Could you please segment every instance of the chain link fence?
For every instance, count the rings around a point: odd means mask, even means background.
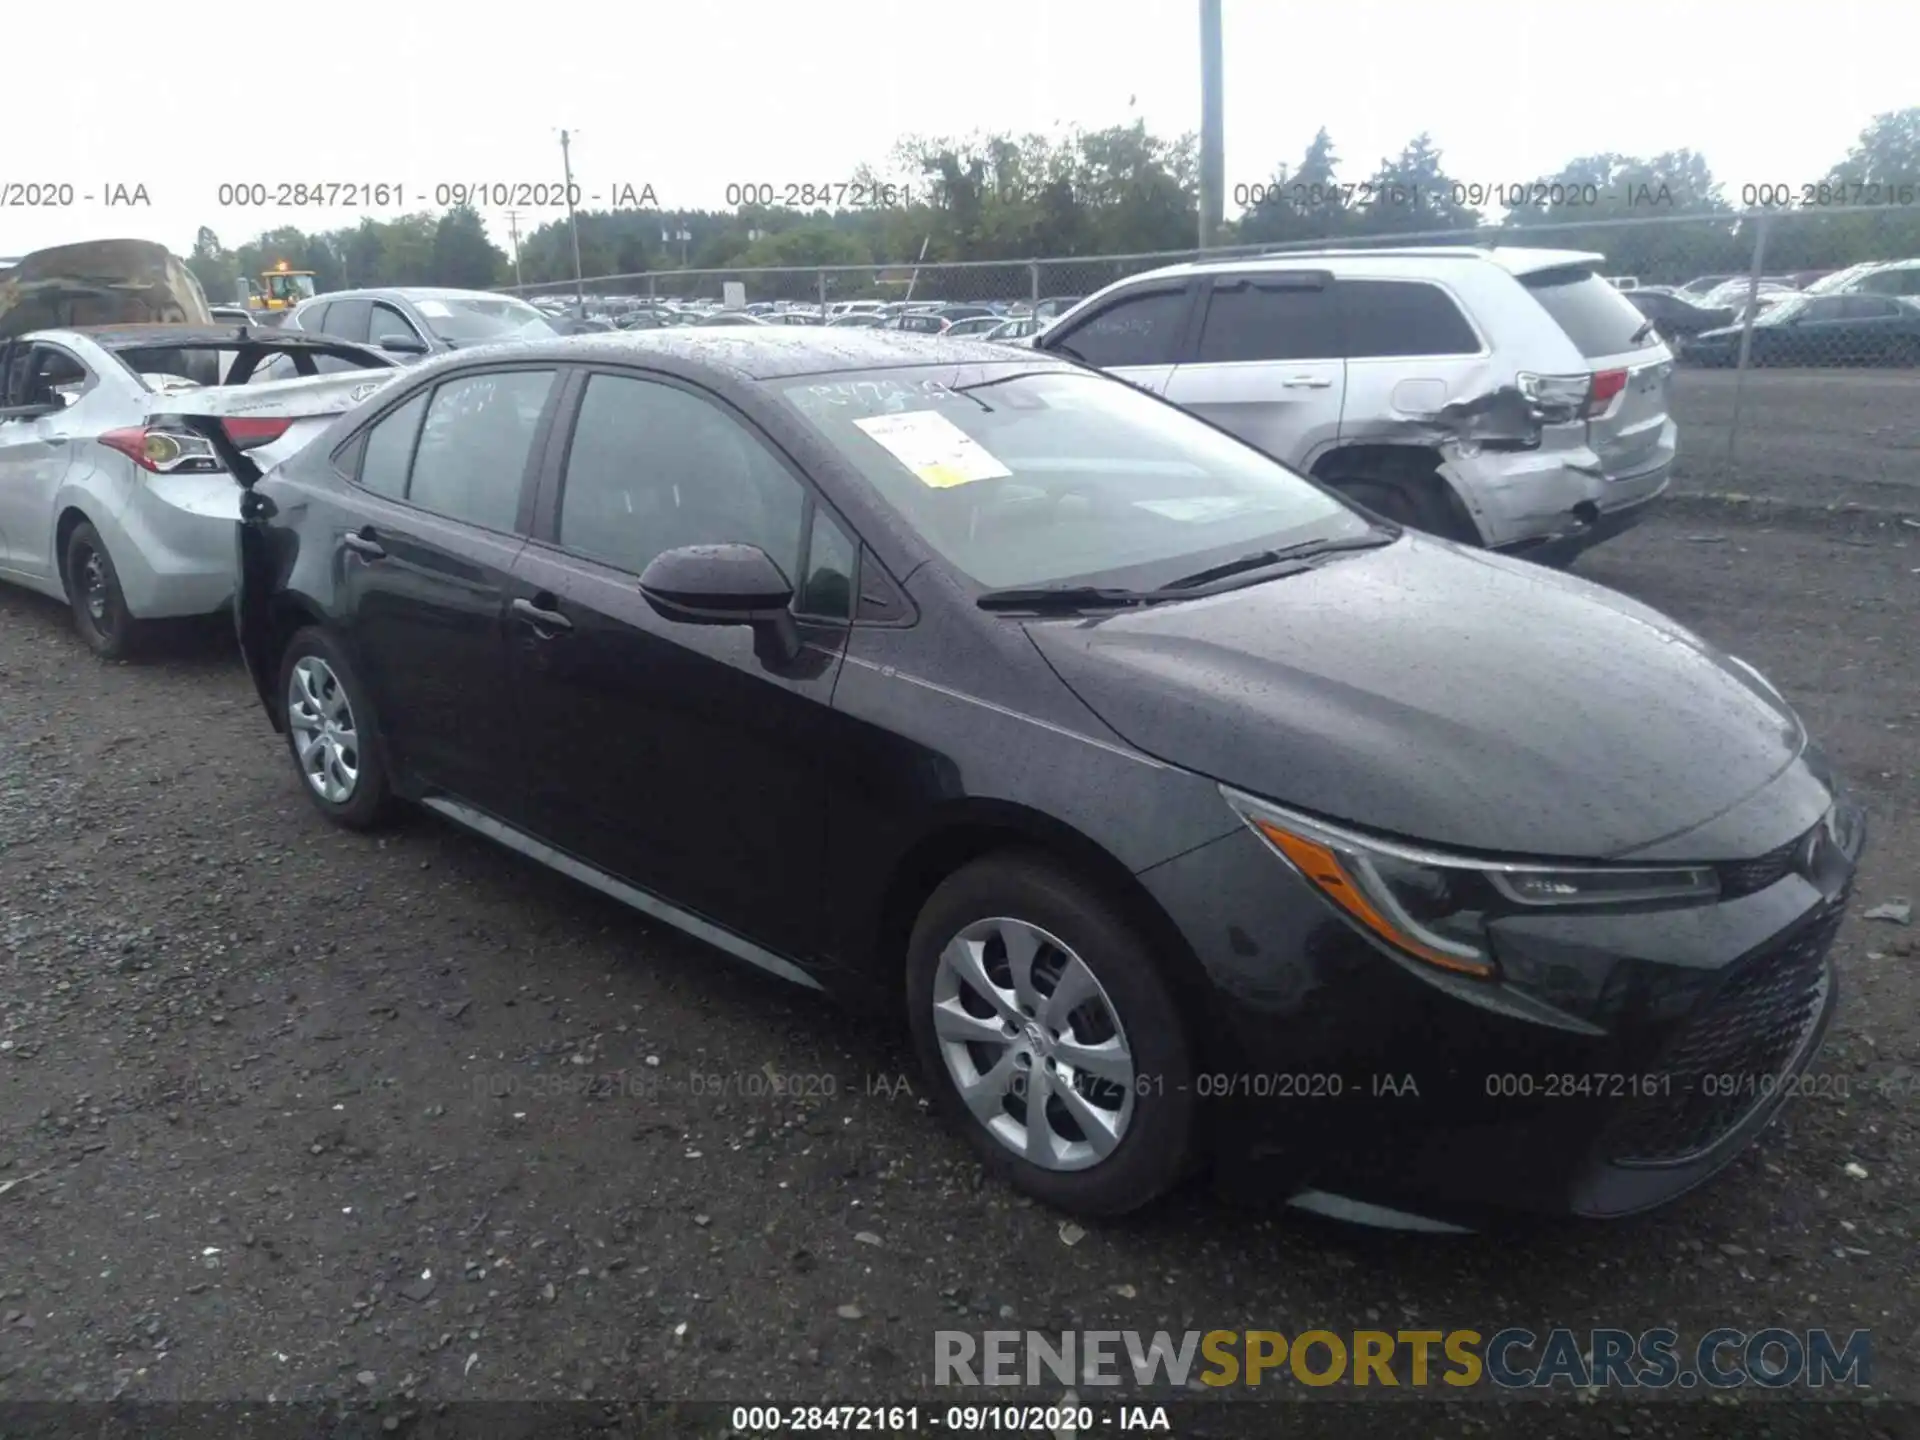
[[[1269,244],[1155,253],[889,265],[663,270],[507,288],[530,298],[584,294],[587,312],[621,322],[638,310],[668,324],[689,320],[688,307],[720,307],[735,284],[734,299],[795,320],[841,309],[935,305],[978,308],[962,332],[983,330],[987,315],[1046,317],[1116,281],[1184,261],[1339,248],[1474,245],[1529,246],[1600,253],[1610,276],[1677,353],[1672,408],[1682,434],[1675,488],[1824,506],[1852,502],[1920,512],[1920,204],[1859,205],[1707,215],[1660,215],[1572,221],[1549,218],[1470,230],[1406,234],[1320,233]]]

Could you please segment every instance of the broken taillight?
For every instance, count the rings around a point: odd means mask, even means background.
[[[1596,372],[1592,377],[1584,418],[1594,418],[1605,412],[1613,398],[1625,390],[1628,380],[1628,372],[1625,368]]]
[[[145,471],[162,474],[191,473],[218,473],[224,469],[208,441],[196,435],[153,427],[127,427],[106,432],[97,437],[100,443],[129,457]]]
[[[1614,398],[1626,388],[1629,372],[1623,368],[1585,374],[1545,375],[1523,372],[1517,378],[1519,388],[1539,418],[1549,424],[1595,419],[1604,413]]]

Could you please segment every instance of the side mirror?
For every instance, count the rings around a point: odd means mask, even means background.
[[[801,652],[798,631],[790,609],[794,587],[770,556],[758,547],[744,543],[686,546],[662,552],[645,568],[638,582],[642,593],[659,615],[674,622],[707,625],[746,625],[756,629],[758,642],[770,647],[780,662],[790,661]]]
[[[378,347],[388,352],[399,354],[422,355],[428,353],[428,346],[418,337],[413,335],[387,334],[380,337]]]
[[[55,401],[8,407],[0,407],[0,422],[11,420],[28,420],[41,418],[63,412],[66,407],[63,402]]]

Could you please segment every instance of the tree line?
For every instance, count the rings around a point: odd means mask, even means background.
[[[1818,211],[1836,203],[1876,203],[1879,214],[1810,216],[1772,227],[1764,265],[1771,273],[1920,255],[1920,106],[1877,116],[1825,176],[1746,185],[1730,195],[1702,155],[1686,148],[1647,158],[1608,153],[1573,158],[1552,175],[1495,182],[1463,181],[1449,173],[1430,134],[1422,134],[1366,171],[1345,166],[1325,128],[1298,161],[1256,179],[1230,184],[1223,244],[1348,243],[1488,227],[1552,227],[1538,243],[1604,252],[1611,271],[1659,281],[1746,268],[1753,241],[1735,215],[1754,209]],[[867,167],[831,192],[832,205],[746,204],[730,210],[584,210],[576,213],[581,269],[586,276],[757,267],[882,266],[1182,251],[1194,247],[1198,221],[1198,153],[1194,136],[1158,137],[1137,122],[1062,136],[1013,135],[903,140],[884,165]],[[216,302],[278,263],[314,272],[318,289],[427,284],[478,288],[571,280],[573,245],[564,210],[519,238],[517,260],[490,238],[475,209],[458,206],[319,232],[280,227],[229,250],[209,227],[201,227],[187,261]],[[1596,223],[1665,216],[1697,216],[1701,224],[1614,226]]]

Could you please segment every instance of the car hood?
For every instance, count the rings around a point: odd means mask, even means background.
[[[1028,621],[1028,634],[1065,682],[1127,742],[1155,757],[1284,804],[1385,834],[1481,852],[1592,859],[1617,856],[1677,836],[1729,811],[1789,768],[1807,745],[1799,720],[1766,683],[1667,618],[1627,597],[1552,570],[1410,534],[1384,548],[1330,559],[1308,571],[1197,600],[1114,614]]]
[[[214,322],[203,291],[185,264],[157,243],[132,239],[82,242],[33,252],[0,278],[0,339],[42,329],[137,323],[180,323],[211,326]]]

